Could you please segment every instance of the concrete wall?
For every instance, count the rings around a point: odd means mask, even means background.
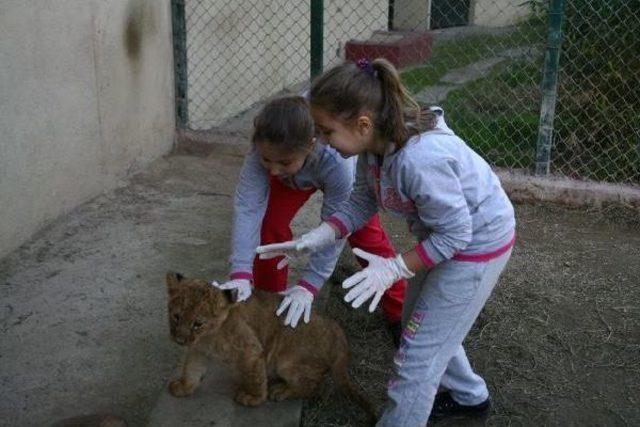
[[[425,30],[430,28],[431,1],[427,0],[395,0],[394,5],[393,28],[397,30],[415,30],[413,29]]]
[[[471,0],[469,9],[469,24],[473,25],[491,27],[500,27],[514,24],[530,14],[530,8],[521,0]],[[430,26],[431,0],[396,0],[394,4],[394,28],[407,30],[418,29],[428,29]]]
[[[0,179],[0,257],[17,247],[48,221],[116,184],[121,177],[168,151],[173,143],[173,81],[170,6],[169,1],[143,0],[1,0],[0,5]]]
[[[188,90],[190,123],[193,129],[205,129],[219,124],[260,100],[308,79],[309,73],[309,22],[309,3],[292,0],[267,0],[259,2],[252,0],[225,1],[221,0],[187,0],[185,4],[187,20],[187,45],[189,84]],[[325,2],[325,28],[324,63],[326,68],[344,58],[344,45],[350,38],[368,38],[374,30],[387,29],[387,3],[375,0],[349,1],[339,2]]]
[[[500,27],[514,24],[530,14],[531,10],[522,0],[471,0],[470,23],[474,25],[493,27]]]

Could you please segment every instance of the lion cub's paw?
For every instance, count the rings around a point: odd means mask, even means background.
[[[188,385],[183,379],[178,379],[176,380],[172,380],[169,385],[169,389],[171,394],[176,397],[185,397],[191,395],[196,390],[196,386],[192,385]]]
[[[284,383],[279,383],[273,385],[269,387],[269,399],[275,401],[281,401],[286,399],[290,397],[290,389],[288,385]]]
[[[251,394],[247,393],[243,390],[239,390],[236,394],[235,401],[240,404],[246,406],[258,406],[266,401],[266,396],[258,396]]]

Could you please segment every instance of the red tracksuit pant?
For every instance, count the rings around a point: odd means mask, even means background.
[[[317,189],[301,190],[289,188],[275,177],[270,177],[270,193],[267,207],[261,229],[261,245],[290,241],[293,237],[290,224],[294,216]],[[356,247],[368,252],[384,257],[394,257],[396,254],[387,236],[380,223],[380,217],[376,214],[360,229],[349,236],[348,241],[352,248]],[[258,288],[274,292],[282,291],[287,288],[288,278],[288,267],[277,270],[276,265],[281,258],[261,260],[256,256],[253,269],[253,275],[254,285]],[[381,301],[381,306],[385,315],[390,322],[400,322],[406,285],[406,279],[395,283],[385,293]],[[366,267],[367,263],[364,259],[357,258],[362,267]]]

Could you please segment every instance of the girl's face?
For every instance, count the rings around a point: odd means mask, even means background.
[[[293,151],[284,149],[267,141],[256,141],[255,146],[260,157],[261,164],[268,170],[270,174],[279,178],[285,178],[295,175],[303,166],[307,157],[314,143],[311,141],[308,148]]]
[[[345,124],[322,109],[317,107],[312,107],[311,111],[315,123],[317,135],[340,153],[345,158],[360,154],[371,149],[374,143],[373,122],[366,116],[358,117],[351,126]]]

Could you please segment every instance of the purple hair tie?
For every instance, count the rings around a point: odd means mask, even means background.
[[[368,74],[376,78],[377,74],[373,67],[369,59],[365,58],[362,58],[357,61],[357,66]]]

